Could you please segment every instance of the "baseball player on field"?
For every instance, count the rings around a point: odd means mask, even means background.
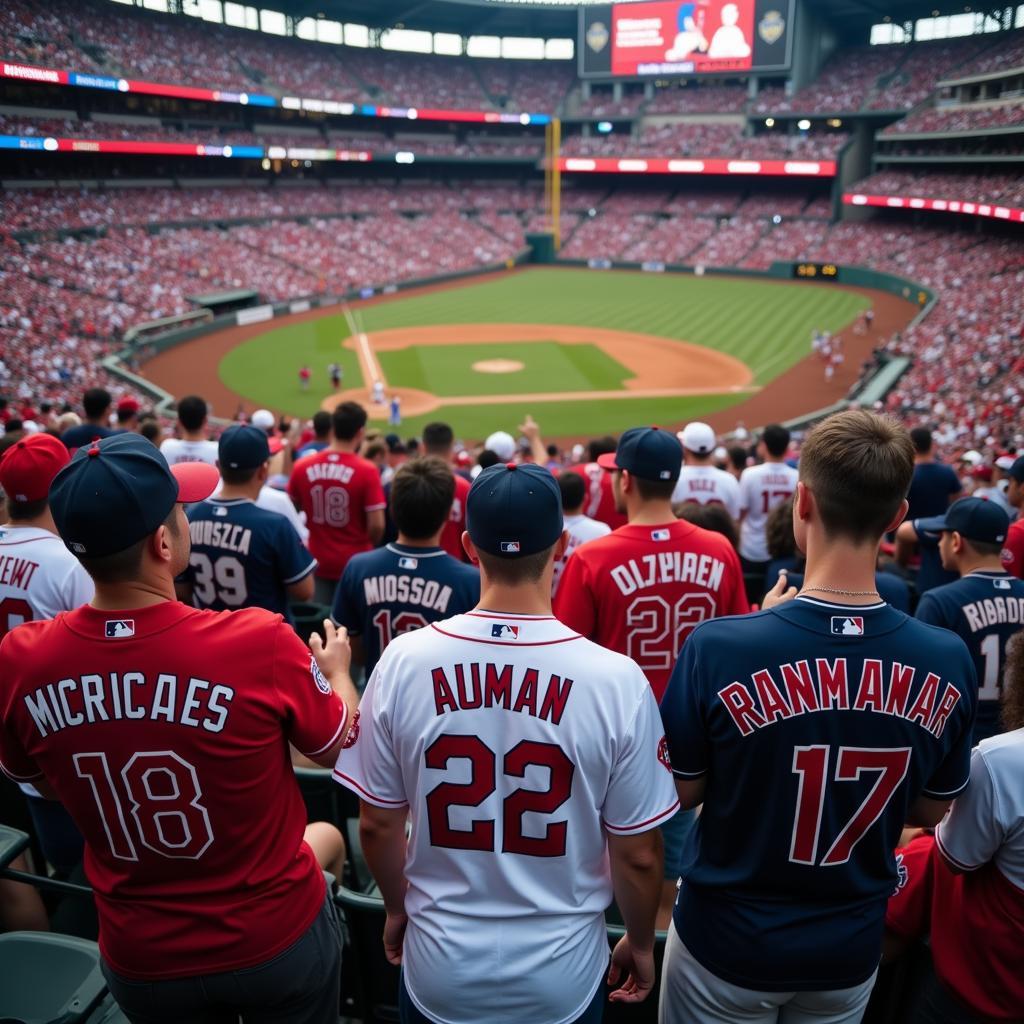
[[[908,617],[880,601],[875,585],[875,559],[880,540],[906,513],[914,451],[908,435],[895,421],[856,409],[834,415],[811,431],[803,448],[794,507],[795,541],[808,558],[803,587],[796,598],[781,579],[756,615],[701,623],[689,637],[660,707],[681,802],[686,808],[704,804],[689,847],[667,947],[660,1006],[660,1024],[746,1021],[855,1023],[861,1020],[879,964],[887,899],[898,881],[894,854],[904,823],[933,827],[967,785],[977,688],[973,662],[961,638]]]
[[[328,448],[299,460],[293,468],[287,490],[296,506],[305,512],[309,531],[309,549],[318,562],[315,584],[315,599],[326,606],[331,603],[337,583],[348,561],[354,554],[370,550],[384,535],[386,502],[378,470],[372,463],[357,454],[364,438],[367,413],[357,402],[343,402],[332,412],[333,438]]]
[[[731,518],[738,519],[740,514],[739,485],[733,475],[712,465],[717,442],[714,431],[707,423],[691,422],[677,435],[683,447],[684,463],[672,497],[673,506],[693,502],[699,504],[718,504],[723,505]]]
[[[345,738],[357,695],[347,674],[348,642],[326,622],[326,643],[311,637],[313,657],[282,618],[257,608],[223,614],[195,609],[175,600],[174,579],[188,565],[189,531],[182,505],[208,497],[218,477],[213,467],[193,462],[170,468],[156,449],[139,435],[122,434],[81,447],[52,483],[50,505],[62,538],[90,574],[97,590],[92,603],[45,622],[25,623],[0,642],[0,768],[16,782],[28,781],[64,804],[86,839],[85,870],[96,896],[103,970],[111,991],[132,1024],[224,1020],[337,1024],[340,947],[334,911],[313,853],[303,840],[307,814],[286,752],[289,741],[319,764],[333,764]]]
[[[194,505],[188,512],[191,546],[189,568],[177,585],[179,597],[197,607],[222,611],[254,606],[281,614],[291,623],[289,601],[310,601],[314,595],[313,575],[317,562],[300,542],[292,526],[283,515],[258,507],[256,502],[268,476],[270,450],[266,433],[251,425],[239,424],[229,427],[220,438],[218,467],[224,483],[219,495]]]
[[[566,625],[612,651],[627,655],[644,673],[658,701],[664,693],[672,669],[692,628],[705,619],[720,615],[741,614],[749,611],[738,557],[726,538],[674,517],[670,500],[683,462],[681,445],[673,433],[653,428],[633,428],[622,435],[616,452],[600,456],[599,464],[612,479],[618,508],[627,514],[629,524],[579,547],[565,565],[554,601],[554,613]],[[692,827],[693,815],[685,814],[674,817],[665,827],[664,882],[658,924],[667,928],[675,895],[685,837]]]
[[[657,827],[677,806],[655,703],[647,680],[630,660],[595,646],[550,615],[552,565],[565,546],[559,490],[552,475],[540,466],[497,464],[480,473],[469,495],[466,547],[481,573],[481,602],[476,610],[396,638],[384,653],[364,694],[352,740],[339,759],[334,776],[362,798],[361,845],[386,903],[385,952],[390,962],[402,964],[401,1016],[402,1022],[548,1024],[601,1020],[605,976],[612,985],[627,975],[611,1000],[639,1003],[653,986],[654,923],[662,871]],[[614,893],[628,930],[609,960],[604,913]]]
[[[355,555],[346,566],[333,600],[332,617],[336,624],[345,626],[353,640],[354,660],[363,662],[368,679],[387,646],[396,636],[473,609],[479,600],[480,580],[477,568],[453,559],[440,545],[440,538],[450,522],[450,511],[456,483],[450,467],[438,457],[427,456],[400,465],[390,486],[390,511],[398,531],[397,541],[376,550]]]
[[[919,620],[954,631],[963,639],[973,659],[980,686],[973,740],[975,744],[1002,731],[999,721],[1001,691],[1007,644],[1011,636],[1024,628],[1024,582],[1009,575],[1002,567],[1000,555],[1009,527],[1008,517],[1001,507],[994,502],[968,496],[957,501],[942,516],[917,521],[918,530],[940,534],[938,546],[944,568],[959,573],[959,580],[929,590],[921,598],[915,613]]]

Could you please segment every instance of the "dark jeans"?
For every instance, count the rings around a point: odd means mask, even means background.
[[[402,977],[400,984],[399,1001],[400,1020],[401,1024],[434,1024],[431,1020],[420,1012],[409,996]],[[598,988],[592,1001],[580,1016],[576,1018],[573,1024],[601,1024],[603,1017],[606,996],[605,987],[603,983]]]
[[[912,1024],[978,1024],[982,1019],[963,1006],[955,996],[941,984],[935,973],[933,966],[929,959],[927,974],[922,980],[912,1019]]]
[[[246,1024],[336,1024],[339,1018],[341,943],[335,910],[329,892],[322,909],[308,930],[286,950],[263,964],[234,971],[165,980],[141,981],[120,977],[104,962],[102,966],[110,991],[132,1024],[236,1024],[239,1014]]]

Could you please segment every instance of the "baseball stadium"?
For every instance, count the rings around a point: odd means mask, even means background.
[[[0,1020],[46,1024],[256,1022],[491,1024],[778,1022],[965,1024],[1024,1021],[1024,256],[1024,7],[904,0],[0,0],[0,626]],[[476,643],[495,663],[454,661],[445,644]],[[587,727],[571,724],[575,706],[594,700]]]

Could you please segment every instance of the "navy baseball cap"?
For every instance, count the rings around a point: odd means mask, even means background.
[[[1008,470],[1008,474],[1019,483],[1024,483],[1024,456],[1019,456]]]
[[[155,531],[167,518],[175,503],[193,503],[207,498],[217,486],[219,476],[215,468],[204,463],[182,463],[171,469],[158,449],[142,436],[132,433],[120,433],[79,448],[69,464],[57,474],[50,489],[49,502],[55,524],[66,546],[77,556],[101,557],[123,551]]]
[[[621,437],[615,452],[599,456],[598,465],[607,470],[623,469],[640,478],[657,481],[673,482],[678,479],[682,465],[683,453],[682,445],[674,434],[654,426],[633,428],[625,432]]]
[[[916,529],[926,532],[956,532],[966,539],[993,544],[1004,543],[1009,527],[1009,516],[997,503],[974,497],[967,497],[954,502],[947,510],[944,516],[920,519],[915,522]]]
[[[546,469],[533,464],[494,464],[480,473],[474,482],[467,497],[467,529],[475,546],[481,551],[501,557],[510,558],[538,553],[552,546],[562,534],[563,524],[561,494],[554,476]]]
[[[226,428],[218,443],[218,460],[221,467],[242,470],[257,469],[270,459],[271,455],[270,445],[266,432],[259,428],[248,424],[238,424]]]

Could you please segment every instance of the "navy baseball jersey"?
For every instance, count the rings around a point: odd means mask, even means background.
[[[316,568],[317,562],[303,546],[290,522],[280,514],[260,508],[249,499],[223,499],[210,498],[191,507],[187,513],[192,544],[189,567],[182,577],[193,585],[192,600],[196,607],[218,611],[233,610],[243,607],[258,607],[282,614],[290,622],[286,587],[302,580]]]
[[[395,636],[470,610],[478,604],[480,593],[479,571],[473,566],[457,561],[441,548],[423,548],[390,543],[381,548],[354,556],[346,566],[335,593],[332,615],[335,624],[345,626],[351,634],[362,636],[366,675],[368,679],[384,650]]]
[[[920,795],[948,800],[967,787],[977,688],[972,659],[960,638],[917,621],[883,603],[853,607],[800,598],[751,616],[714,619],[697,626],[684,646],[661,706],[673,771],[679,779],[707,779],[703,808],[688,848],[674,918],[679,936],[699,962],[726,982],[762,991],[811,991],[852,987],[869,979],[880,959],[886,903],[898,880],[894,853],[909,808]]]
[[[1024,582],[999,571],[974,571],[956,581],[931,590],[922,596],[915,615],[922,621],[951,630],[964,640],[973,659],[980,688],[973,740],[975,744],[1002,731],[999,723],[1001,688],[1007,643],[1010,637],[1024,628]]]

